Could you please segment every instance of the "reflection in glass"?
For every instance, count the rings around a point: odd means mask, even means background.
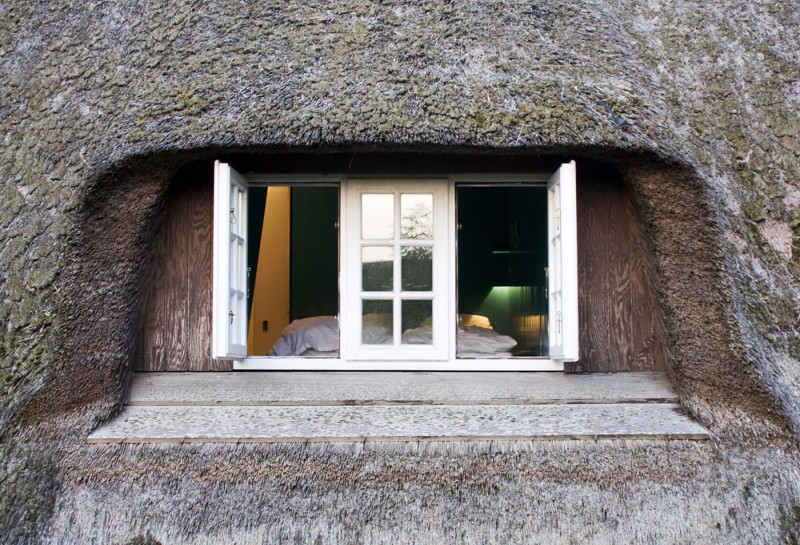
[[[433,195],[429,194],[403,194],[401,197],[401,239],[430,240],[433,238]]]
[[[404,291],[432,291],[432,248],[428,246],[403,246],[401,249],[401,289]]]
[[[362,291],[391,291],[393,288],[393,247],[389,246],[364,246],[362,249]]]
[[[432,335],[432,300],[403,300],[401,305],[402,317],[401,323],[403,333],[401,341],[402,344],[433,344]]]
[[[394,195],[390,194],[362,194],[361,210],[362,230],[362,239],[374,240],[375,239],[392,239],[394,236]]]
[[[389,344],[393,344],[393,301],[389,300],[362,300],[362,344],[376,345]]]

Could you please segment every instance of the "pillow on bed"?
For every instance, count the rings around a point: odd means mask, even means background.
[[[502,335],[491,329],[479,326],[458,327],[456,336],[457,346],[457,353],[462,354],[469,354],[475,357],[490,355],[499,356],[511,356],[508,352],[518,344],[511,336]],[[430,326],[423,325],[417,328],[412,328],[403,332],[402,339],[403,344],[432,344],[432,331]]]
[[[474,314],[458,314],[457,326],[462,327],[472,326],[481,327],[487,329],[493,329],[488,317]],[[432,327],[432,317],[428,316],[420,325],[423,327]]]
[[[393,342],[392,337],[392,323],[393,315],[388,313],[368,313],[362,316],[362,343],[371,345],[380,344],[390,344]]]
[[[472,326],[479,327],[487,329],[493,329],[491,325],[490,321],[488,317],[479,315],[471,314],[458,314],[458,326],[463,327],[468,327]]]
[[[457,331],[457,353],[463,353],[486,354],[493,354],[510,351],[518,344],[512,337],[500,334],[493,330],[477,326],[469,326],[465,327],[459,327]]]
[[[283,331],[281,337],[277,340],[269,354],[271,356],[299,356],[309,349],[320,352],[338,351],[339,345],[339,335],[337,318],[333,316],[316,316],[292,321]]]
[[[432,344],[432,329],[430,325],[421,325],[420,327],[407,329],[402,335],[402,344],[420,344],[427,345]]]

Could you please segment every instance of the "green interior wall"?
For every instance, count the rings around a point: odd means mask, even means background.
[[[290,316],[292,320],[306,317],[338,314],[338,235],[339,191],[337,187],[302,187],[296,186],[292,188],[291,203],[291,277]]]
[[[542,187],[500,186],[459,186],[457,192],[458,240],[457,244],[458,262],[458,312],[465,314],[481,314],[489,318],[495,330],[514,337],[514,316],[546,314],[547,302],[544,296],[547,261],[547,189]],[[540,352],[530,355],[546,355]]]

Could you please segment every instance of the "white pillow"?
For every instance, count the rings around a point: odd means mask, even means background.
[[[337,318],[333,316],[316,316],[292,321],[283,331],[281,336],[276,342],[269,354],[273,356],[298,356],[309,349],[321,352],[337,351],[339,347],[339,335]]]

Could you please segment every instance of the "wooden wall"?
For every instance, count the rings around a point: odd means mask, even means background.
[[[212,235],[213,180],[196,180],[188,178],[176,180],[167,198],[166,215],[157,238],[142,323],[140,356],[135,359],[134,371],[204,371],[231,370],[231,362],[215,361],[211,357],[212,269]]]
[[[664,331],[660,323],[657,298],[653,285],[655,276],[646,245],[642,224],[635,210],[630,193],[620,178],[611,171],[598,170],[579,173],[577,190],[580,327],[581,359],[573,371],[605,372],[628,371],[665,371],[667,367]]]
[[[612,170],[582,170],[579,163],[578,188],[580,323],[581,331],[581,361],[568,370],[597,372],[666,370],[666,347],[663,329],[660,325],[657,300],[653,285],[654,274],[644,242],[643,229],[626,186]],[[187,180],[177,180],[168,198],[167,213],[158,237],[142,325],[140,354],[135,371],[194,371],[231,369],[230,362],[216,362],[210,358],[211,332],[212,227],[211,219],[213,195],[212,180]]]

